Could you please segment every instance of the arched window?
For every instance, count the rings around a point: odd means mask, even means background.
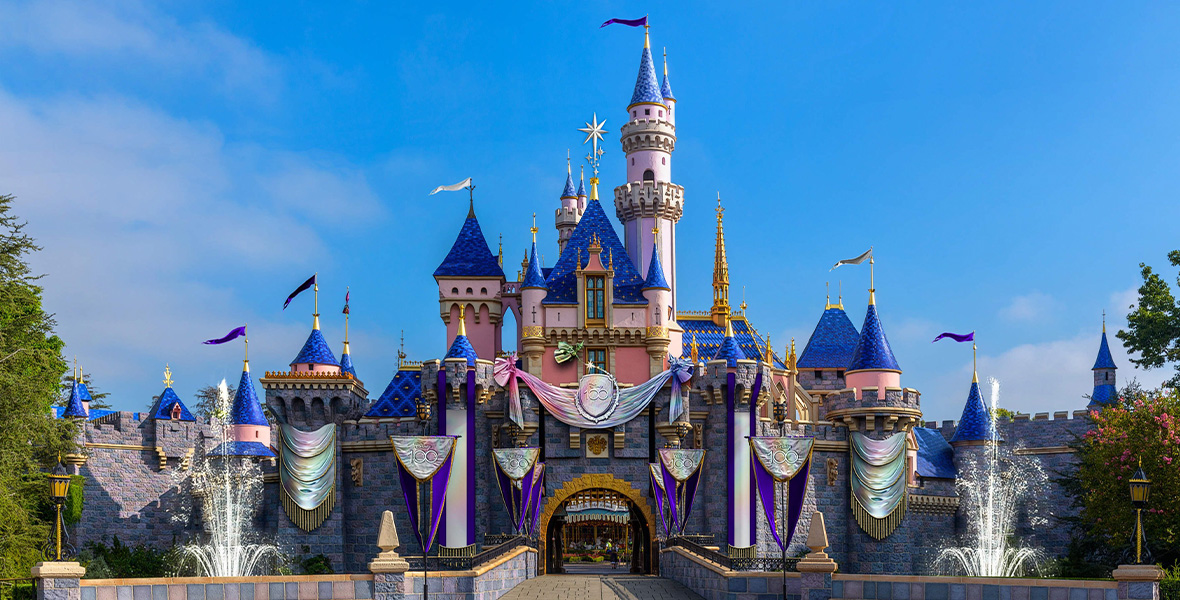
[[[473,289],[469,287],[467,288],[466,289],[466,294],[469,295],[473,295]]]
[[[661,157],[661,163],[662,165],[666,165],[666,157]]]
[[[456,295],[460,292],[459,291],[457,287],[453,288],[452,288],[451,294]]]
[[[604,319],[605,315],[605,294],[604,277],[600,276],[595,277],[594,276],[586,278],[586,319],[589,321],[599,321]]]
[[[486,287],[482,288],[481,289],[481,295],[487,295],[488,292]]]
[[[654,181],[654,171],[650,169],[644,171],[643,178],[644,181]]]

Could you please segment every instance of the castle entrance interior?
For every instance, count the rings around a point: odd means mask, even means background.
[[[649,573],[652,541],[646,519],[627,497],[615,491],[603,489],[587,489],[579,492],[564,501],[549,523],[547,534],[547,572],[572,574]]]

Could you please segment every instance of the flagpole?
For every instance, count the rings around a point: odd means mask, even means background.
[[[248,370],[248,328],[248,323],[243,326],[244,346],[244,370]]]
[[[313,288],[315,298],[314,302],[313,325],[313,329],[320,330],[318,304],[318,272],[316,272]]]

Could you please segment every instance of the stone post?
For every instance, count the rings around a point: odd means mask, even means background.
[[[797,569],[801,574],[801,600],[830,600],[832,596],[832,575],[838,568],[838,564],[825,553],[824,549],[828,547],[828,540],[822,512],[815,511],[812,517],[807,542],[807,546],[812,550],[797,565]]]
[[[1160,582],[1164,577],[1164,571],[1156,565],[1121,565],[1113,571],[1113,576],[1118,582],[1117,594],[1118,600],[1160,600]]]
[[[405,596],[405,572],[409,570],[409,565],[396,551],[396,547],[400,546],[392,512],[387,510],[383,513],[379,531],[377,544],[381,551],[375,559],[370,562],[369,569],[374,575],[374,600],[402,600]]]
[[[77,562],[42,562],[33,567],[31,573],[33,577],[37,579],[36,586],[37,600],[81,600],[79,581],[85,573],[85,569]]]

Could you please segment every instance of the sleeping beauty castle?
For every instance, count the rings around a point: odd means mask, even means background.
[[[384,510],[394,511],[404,555],[422,554],[415,530],[430,529],[431,553],[444,557],[473,556],[502,535],[523,531],[536,536],[543,572],[562,572],[564,555],[585,547],[621,546],[633,572],[659,572],[659,549],[669,536],[682,534],[733,559],[779,557],[781,536],[790,557],[803,553],[811,514],[823,512],[832,557],[849,573],[923,573],[931,571],[935,552],[965,530],[956,483],[966,465],[995,443],[1020,447],[1050,470],[1066,469],[1074,459],[1068,440],[1090,428],[1087,411],[1114,400],[1115,369],[1103,331],[1091,405],[1070,413],[1018,415],[993,422],[976,379],[962,382],[966,403],[959,422],[925,422],[920,391],[910,386],[886,336],[888,292],[869,289],[858,328],[840,301],[826,301],[812,336],[798,353],[793,341],[779,354],[731,299],[722,200],[694,200],[673,178],[678,109],[665,58],[660,78],[646,32],[636,81],[618,132],[627,178],[610,189],[597,177],[606,131],[596,114],[586,128],[591,178],[575,177],[571,168],[552,208],[560,253],[552,267],[542,266],[535,236],[517,273],[509,275],[482,233],[474,202],[453,217],[459,233],[434,272],[444,339],[435,358],[417,362],[400,357],[393,377],[370,390],[358,376],[368,365],[350,353],[346,330],[339,358],[323,334],[318,313],[305,344],[282,370],[252,371],[247,360],[228,416],[230,440],[221,439],[218,427],[197,419],[173,389],[170,375],[154,408],[146,413],[88,411],[85,384],[76,385],[62,416],[83,421],[81,451],[67,461],[85,480],[84,516],[73,528],[76,544],[106,538],[165,547],[202,535],[201,512],[178,509],[192,500],[176,482],[201,459],[257,461],[265,479],[254,522],[262,536],[327,557],[337,572],[363,572],[376,553],[377,528]],[[711,307],[680,307],[677,225],[685,209],[716,212]],[[1051,554],[1067,546],[1068,530],[1053,519],[1042,527],[1023,522],[1018,533]],[[411,515],[412,488],[443,472],[447,480],[437,498]],[[779,503],[766,494],[768,476],[790,487],[790,502]],[[517,348],[500,347],[507,313],[516,324]],[[1052,484],[1040,494],[1057,512],[1070,505]],[[760,437],[795,440],[775,448],[750,442]]]

